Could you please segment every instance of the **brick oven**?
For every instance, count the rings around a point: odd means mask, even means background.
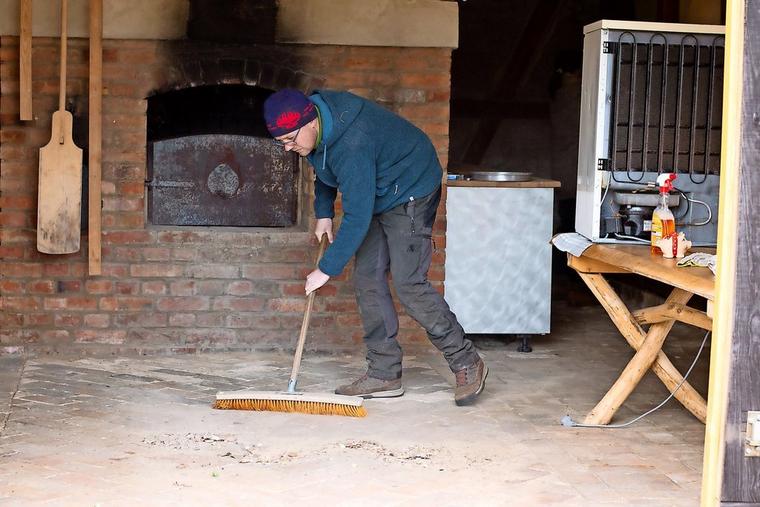
[[[327,12],[313,24],[305,22],[294,1],[262,2],[262,10],[228,16],[250,16],[259,28],[235,37],[208,13],[215,3],[172,0],[141,2],[128,14],[107,0],[103,61],[102,276],[87,275],[86,176],[85,166],[82,247],[75,255],[45,255],[35,251],[38,151],[50,138],[50,115],[57,106],[59,53],[55,22],[35,26],[33,45],[33,121],[19,121],[19,39],[8,21],[16,16],[0,13],[0,110],[0,351],[115,351],[164,352],[290,347],[296,340],[304,307],[303,280],[314,263],[312,172],[306,163],[274,150],[261,126],[260,103],[271,92],[289,85],[307,92],[319,87],[345,89],[375,100],[411,120],[430,135],[445,166],[447,158],[451,51],[456,45],[456,3],[429,0],[378,2],[391,7],[367,14],[362,1],[318,2]],[[361,341],[362,331],[354,301],[350,269],[318,292],[307,348],[347,348]],[[87,151],[88,44],[85,33],[77,32],[77,12],[72,12],[68,57],[67,108],[74,115],[74,142]],[[430,278],[442,289],[445,217],[442,209],[434,232],[437,249]],[[184,12],[170,30],[150,24],[158,5],[171,13]],[[402,313],[401,341],[425,339],[424,331]]]

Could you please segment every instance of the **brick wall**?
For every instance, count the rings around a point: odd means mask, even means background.
[[[103,275],[87,276],[86,235],[79,254],[52,256],[36,252],[36,203],[38,149],[50,140],[50,116],[58,104],[58,40],[35,38],[33,53],[34,122],[18,121],[18,38],[1,37],[0,48],[0,352],[13,353],[25,346],[36,350],[191,351],[210,349],[290,347],[296,341],[305,302],[302,292],[304,277],[312,268],[316,246],[311,234],[311,197],[303,199],[306,218],[299,227],[286,229],[164,228],[145,225],[146,130],[146,98],[155,92],[197,84],[198,77],[220,83],[248,83],[273,89],[299,82],[302,88],[317,86],[348,90],[378,101],[408,118],[431,136],[445,165],[448,147],[450,49],[301,46],[271,48],[227,48],[229,54],[249,52],[245,60],[213,59],[216,50],[198,43],[149,41],[104,41],[103,157],[102,174],[103,209]],[[350,268],[318,293],[307,345],[313,348],[351,347],[361,342],[362,331],[353,296]],[[87,119],[87,43],[82,39],[69,40],[67,102],[75,115]],[[430,276],[442,291],[444,234],[443,207],[434,233],[437,251]],[[409,317],[401,315],[401,341],[426,339],[424,333]],[[312,187],[304,178],[305,194]]]

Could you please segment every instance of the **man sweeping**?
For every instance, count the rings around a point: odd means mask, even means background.
[[[355,292],[364,328],[368,367],[367,372],[354,382],[337,388],[335,394],[371,398],[403,396],[402,375],[402,350],[397,340],[399,326],[388,283],[389,271],[399,298],[407,313],[426,329],[430,341],[443,353],[456,377],[455,401],[458,406],[473,403],[484,388],[488,370],[442,296],[432,287],[427,278],[432,256],[432,229],[441,195],[442,170],[434,146],[426,134],[403,118],[372,102],[347,92],[321,90],[308,97],[296,90],[284,89],[271,95],[263,105],[268,131],[283,148],[307,158],[315,170],[315,234],[319,240],[326,233],[330,244],[316,269],[307,276],[305,290],[307,295],[339,274],[355,255]],[[339,190],[342,200],[343,216],[339,230],[333,235],[334,203]]]

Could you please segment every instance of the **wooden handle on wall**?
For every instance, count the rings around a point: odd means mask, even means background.
[[[89,61],[89,118],[88,193],[88,271],[90,275],[101,275],[101,175],[102,151],[102,20],[103,0],[90,0],[89,32],[90,36]]]
[[[20,7],[20,32],[19,65],[20,110],[20,120],[25,121],[33,120],[32,102],[32,0],[21,0]]]

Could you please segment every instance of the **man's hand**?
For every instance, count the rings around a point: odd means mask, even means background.
[[[331,218],[319,218],[316,222],[315,230],[314,232],[316,236],[318,241],[321,241],[323,234],[327,234],[329,243],[333,243],[333,223]]]
[[[329,280],[330,276],[324,273],[320,270],[316,269],[309,274],[306,279],[305,290],[306,295],[307,295],[323,286]]]

